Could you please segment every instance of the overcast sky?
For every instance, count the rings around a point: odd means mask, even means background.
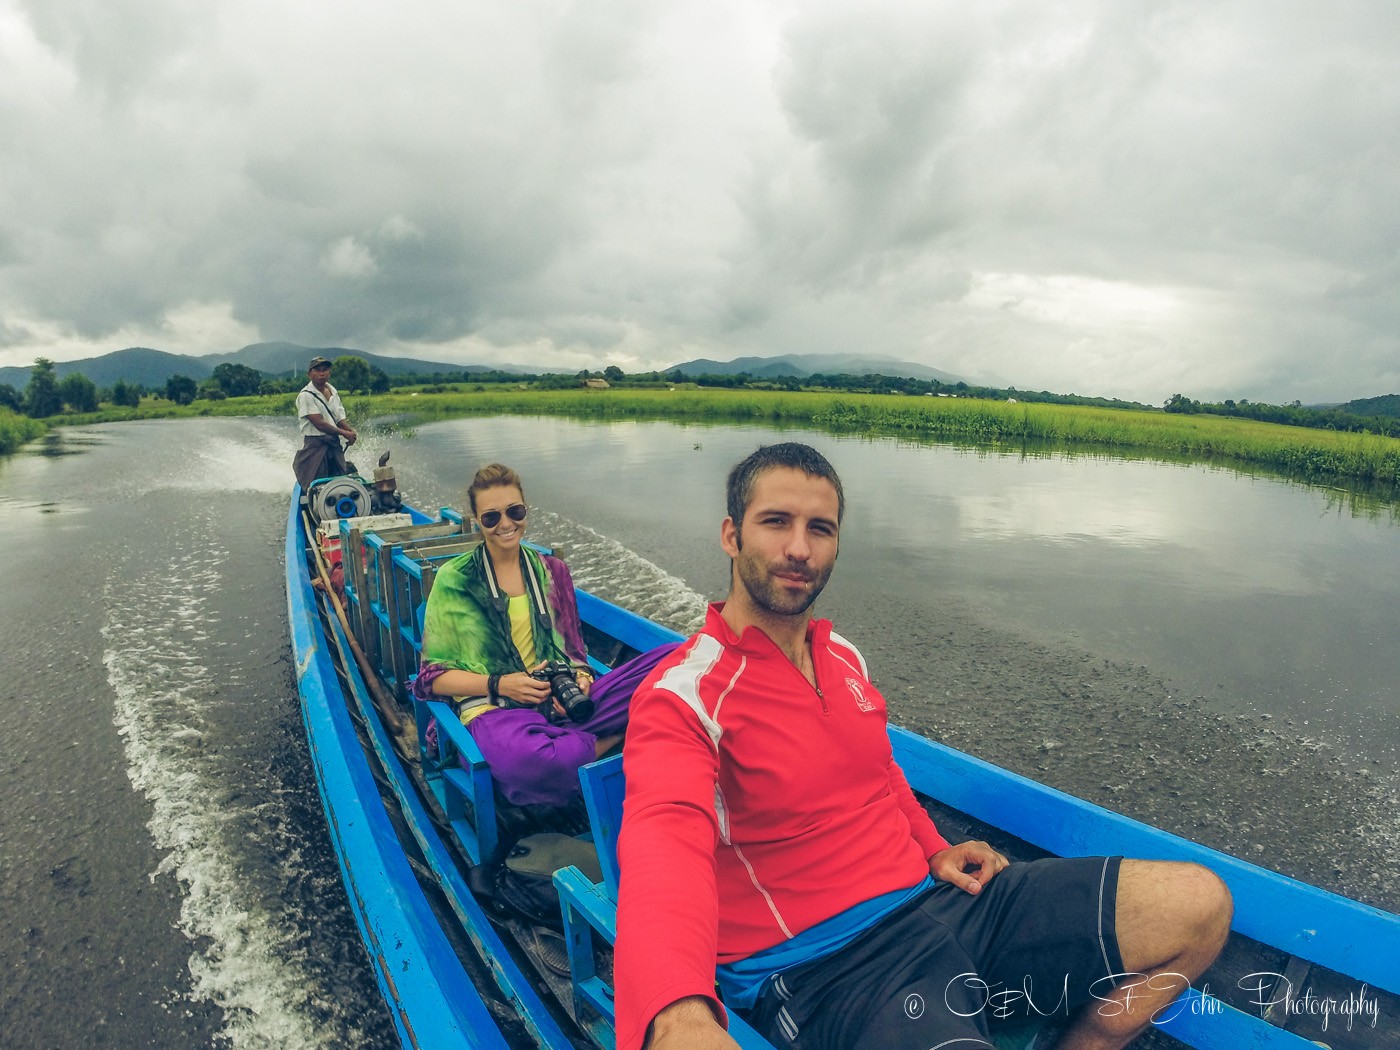
[[[1205,399],[1336,401],[1400,390],[1400,2],[1152,1],[608,0],[315,0],[0,0],[0,365],[83,358],[134,345],[202,355],[270,339],[456,362],[650,370],[695,357],[855,352],[923,362],[977,381],[1161,402],[1174,391]]]

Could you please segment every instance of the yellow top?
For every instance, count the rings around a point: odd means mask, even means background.
[[[533,630],[528,595],[508,596],[508,605],[507,610],[511,625],[512,639],[526,667],[530,669],[536,662],[534,652]],[[499,709],[489,704],[480,704],[463,710],[459,714],[462,725],[468,725],[478,717]]]
[[[536,664],[530,605],[528,595],[508,596],[508,613],[511,625],[512,639],[526,668],[531,668]]]
[[[478,717],[492,711],[500,710],[488,703],[483,703],[476,706],[462,709],[459,714],[459,720],[463,726],[468,726]]]

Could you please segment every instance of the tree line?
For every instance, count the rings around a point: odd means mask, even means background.
[[[79,373],[72,373],[58,379],[53,361],[40,357],[32,367],[30,380],[23,392],[8,384],[0,384],[0,406],[35,419],[46,418],[66,411],[80,413],[97,411],[100,402],[136,407],[144,391],[140,386],[119,380],[109,389],[99,389],[91,380]]]
[[[762,377],[747,373],[690,375],[679,369],[628,374],[616,365],[573,373],[525,373],[478,371],[388,374],[358,356],[344,354],[333,361],[333,384],[344,393],[380,394],[410,386],[446,389],[446,384],[527,383],[538,389],[568,389],[590,379],[606,379],[610,385],[645,389],[691,381],[701,387],[795,391],[822,390],[858,393],[959,397],[1158,411],[1153,406],[1114,399],[953,383],[873,373]],[[179,374],[168,377],[163,387],[151,388],[119,378],[110,388],[101,388],[77,371],[59,379],[53,361],[39,357],[24,390],[0,383],[0,407],[38,420],[65,412],[88,413],[97,411],[101,403],[135,408],[144,396],[158,396],[180,405],[244,396],[290,394],[298,391],[307,383],[304,374],[270,376],[243,364],[222,363],[203,381]],[[1225,415],[1293,426],[1400,437],[1400,415],[1362,414],[1342,408],[1308,408],[1299,403],[1280,405],[1227,399],[1219,403],[1201,402],[1176,393],[1165,401],[1162,410],[1172,413]],[[1356,406],[1387,410],[1391,399],[1379,398]]]
[[[1400,437],[1400,417],[1358,413],[1337,407],[1317,408],[1303,406],[1298,400],[1284,406],[1229,399],[1219,403],[1201,402],[1176,393],[1165,401],[1164,410],[1169,413],[1207,414],[1245,418],[1284,425],[1349,432],[1378,434],[1383,436]]]
[[[1118,400],[954,383],[878,374],[815,374],[803,377],[760,377],[748,373],[691,375],[679,369],[628,374],[616,365],[573,373],[520,373],[497,371],[475,371],[389,374],[359,357],[344,354],[333,361],[332,383],[343,393],[377,394],[412,386],[446,389],[446,384],[528,383],[537,389],[569,389],[589,379],[606,379],[610,385],[644,389],[692,381],[702,387],[796,391],[817,389],[843,392],[966,397],[1150,410],[1150,406]],[[77,372],[58,380],[52,362],[41,358],[34,365],[29,386],[23,391],[0,384],[0,405],[38,419],[64,412],[92,412],[100,402],[135,407],[143,395],[161,396],[183,406],[198,400],[219,400],[232,397],[296,393],[307,381],[302,375],[268,376],[246,365],[222,363],[202,383],[183,375],[170,376],[163,388],[150,389],[121,379],[104,391]]]
[[[220,400],[233,397],[295,393],[306,384],[305,376],[267,376],[245,364],[220,363],[203,382],[182,374],[171,375],[161,387],[149,387],[119,378],[108,388],[101,388],[78,371],[58,378],[54,361],[40,357],[31,368],[30,380],[22,391],[9,384],[0,384],[0,406],[38,420],[64,413],[95,413],[101,404],[137,408],[143,396],[159,396],[182,406],[198,400]],[[380,369],[357,357],[347,355],[334,360],[336,386],[348,392],[383,393],[390,391],[389,377]]]
[[[200,393],[195,379],[179,375],[170,377],[162,390],[156,390],[119,378],[108,388],[100,388],[82,373],[72,372],[59,379],[54,363],[47,358],[39,358],[32,367],[30,380],[22,391],[9,384],[0,384],[0,406],[35,419],[41,419],[64,413],[95,413],[103,403],[123,407],[138,407],[143,396],[154,394],[185,405],[192,403]]]

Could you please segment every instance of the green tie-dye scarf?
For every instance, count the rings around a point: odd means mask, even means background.
[[[448,562],[436,575],[426,609],[422,656],[424,664],[491,675],[527,670],[512,640],[506,596],[497,586],[484,544]],[[581,638],[578,646],[568,645],[555,624],[558,616],[551,613],[559,605],[556,582],[542,555],[530,548],[522,547],[522,571],[531,610],[536,663],[557,659],[582,664]],[[572,657],[570,650],[577,647],[581,653]]]

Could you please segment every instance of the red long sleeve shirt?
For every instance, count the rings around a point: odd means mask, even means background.
[[[863,657],[824,620],[812,620],[807,627],[818,688],[814,688],[764,632],[752,627],[737,638],[712,604],[704,628],[653,670],[633,698],[624,756],[627,790],[619,848],[621,875],[616,959],[618,1048],[637,1050],[655,1013],[683,996],[714,997],[715,964],[741,959],[779,943],[865,900],[914,885],[929,874],[928,858],[948,845],[917,801],[892,757],[884,699],[870,682]]]

